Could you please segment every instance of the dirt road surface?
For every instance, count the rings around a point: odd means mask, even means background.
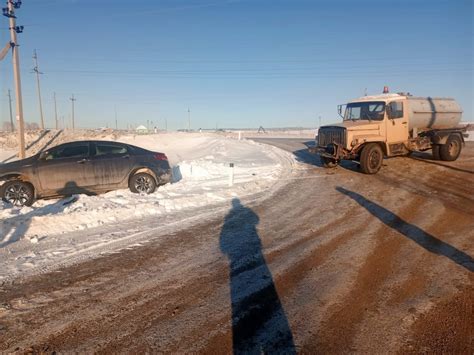
[[[216,215],[191,229],[167,236],[151,243],[45,274],[0,286],[0,352],[32,352],[183,352],[216,353],[246,352],[319,353],[432,353],[474,353],[474,347],[474,145],[469,142],[458,161],[449,163],[430,160],[429,153],[386,160],[381,171],[375,176],[361,175],[356,164],[349,161],[334,170],[323,169],[315,158],[307,153],[301,140],[278,139],[265,141],[292,152],[303,164],[291,174],[287,184],[267,199],[250,204],[235,199],[225,215]]]

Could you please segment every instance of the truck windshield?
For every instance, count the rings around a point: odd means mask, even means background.
[[[377,102],[361,102],[351,103],[347,104],[345,113],[344,120],[383,120],[384,116],[385,108],[385,102]]]

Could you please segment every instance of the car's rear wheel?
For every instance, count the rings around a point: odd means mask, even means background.
[[[2,198],[3,200],[16,206],[31,206],[34,201],[34,190],[32,185],[28,183],[18,180],[12,180],[5,183],[2,188]]]
[[[157,184],[153,176],[147,173],[138,173],[134,175],[130,178],[129,186],[130,190],[135,193],[146,194],[151,194],[156,190]]]

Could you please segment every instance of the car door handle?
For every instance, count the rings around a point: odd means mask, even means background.
[[[79,164],[83,164],[89,161],[88,159],[83,159],[76,162]]]
[[[130,155],[126,154],[128,155],[125,155],[121,158],[125,159],[129,159],[130,157]]]
[[[402,122],[402,124],[407,124],[407,122]]]

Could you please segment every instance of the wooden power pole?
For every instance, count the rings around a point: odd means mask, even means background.
[[[11,92],[9,88],[8,92],[9,104],[10,121],[11,127],[11,132],[14,132],[15,127],[14,126],[13,116],[12,107],[12,103]]]
[[[72,103],[72,130],[75,130],[75,101],[78,100],[74,98],[74,94],[72,94],[72,97],[70,99]]]
[[[16,106],[16,117],[18,129],[19,151],[18,157],[22,159],[26,157],[25,148],[24,125],[21,85],[20,72],[19,57],[19,47],[17,39],[17,33],[23,32],[23,26],[16,26],[16,19],[15,10],[20,8],[22,2],[20,1],[7,0],[7,8],[3,8],[3,15],[9,18],[10,41],[10,45],[12,49],[14,82],[15,86]]]
[[[40,115],[41,125],[41,129],[44,130],[45,128],[43,112],[40,83],[39,75],[42,74],[39,70],[37,53],[35,48],[33,56],[35,67],[34,65],[33,72],[36,73],[37,88],[39,105]]]
[[[55,116],[55,129],[58,130],[59,128],[58,120],[57,107],[56,94],[54,91],[53,96],[54,100]]]
[[[191,129],[191,119],[190,114],[191,112],[189,108],[188,107],[187,113],[188,111],[188,130],[190,133]]]

